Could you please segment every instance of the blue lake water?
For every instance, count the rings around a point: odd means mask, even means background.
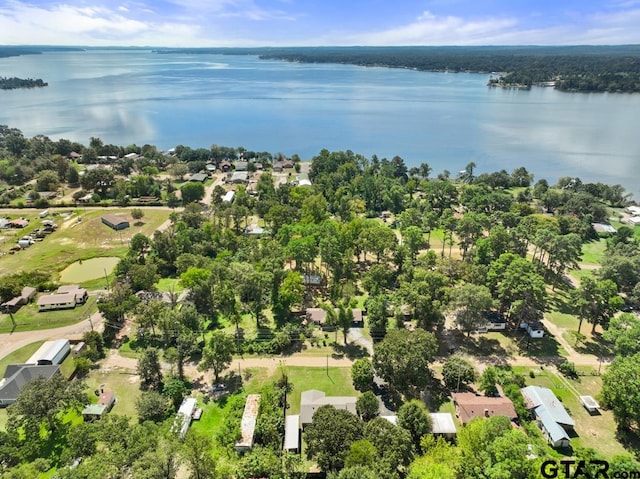
[[[534,88],[528,91],[491,89],[486,86],[488,75],[429,73],[407,70],[324,64],[303,64],[263,60],[250,56],[194,55],[162,55],[140,50],[91,50],[86,52],[54,53],[0,59],[0,76],[43,78],[50,86],[41,89],[0,91],[0,123],[21,129],[28,136],[44,133],[54,139],[63,137],[86,144],[93,135],[106,142],[121,145],[149,143],[165,150],[179,144],[204,148],[212,145],[243,146],[251,150],[297,154],[309,160],[323,148],[387,157],[401,156],[410,167],[427,161],[436,173],[447,169],[454,174],[472,160],[480,172],[524,166],[538,177],[554,181],[561,176],[578,176],[585,180],[620,184],[637,196],[640,191],[640,94],[578,94],[557,92],[551,88]]]

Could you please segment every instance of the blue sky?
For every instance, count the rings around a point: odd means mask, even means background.
[[[640,43],[640,0],[508,0],[190,0],[134,0],[130,1],[92,0],[0,0],[0,44],[199,46],[398,45],[432,45],[613,44]]]

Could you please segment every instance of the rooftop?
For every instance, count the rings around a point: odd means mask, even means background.
[[[455,425],[453,417],[451,413],[430,413],[432,424],[432,433],[437,434],[457,434],[457,429]]]
[[[242,450],[251,449],[253,445],[254,435],[259,410],[260,398],[260,394],[248,394],[240,426],[241,430],[241,438],[235,445],[236,450]]]
[[[529,386],[520,389],[528,409],[535,409],[539,417],[540,415],[540,408],[543,407],[547,411],[550,418],[555,422],[562,425],[571,426],[575,426],[575,421],[571,418],[561,402],[555,395],[551,389],[534,386]]]
[[[491,397],[478,395],[468,392],[463,393],[453,393],[452,398],[457,407],[457,412],[462,424],[466,424],[477,417],[505,416],[512,419],[518,417],[511,399],[504,397]]]

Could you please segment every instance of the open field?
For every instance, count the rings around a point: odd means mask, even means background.
[[[582,247],[582,252],[581,263],[593,265],[600,265],[604,256],[604,252],[606,248],[607,244],[605,239],[601,239],[597,241],[593,241],[586,243]]]
[[[68,265],[80,259],[84,260],[100,256],[114,256],[121,257],[126,254],[129,241],[134,234],[141,233],[150,236],[168,219],[170,213],[169,209],[144,209],[145,216],[140,224],[134,224],[129,215],[129,209],[87,210],[66,210],[60,215],[51,215],[47,218],[58,223],[58,230],[39,242],[24,250],[12,255],[4,255],[0,264],[0,276],[22,270],[30,271],[36,269],[54,274],[54,280],[59,280],[57,274]],[[0,252],[6,253],[17,241],[15,235],[23,236],[42,224],[36,212],[21,212],[22,216],[31,220],[29,226],[21,230],[3,230],[2,235],[7,237],[0,245]],[[106,213],[126,216],[130,219],[132,226],[122,231],[115,231],[101,223],[100,217]]]
[[[106,390],[115,391],[116,399],[116,403],[111,412],[113,414],[126,415],[133,418],[137,418],[137,412],[135,406],[136,401],[141,393],[139,389],[139,377],[134,373],[116,368],[110,371],[98,370],[91,370],[86,380],[88,387],[87,392],[96,402],[98,397],[94,394],[101,386]]]
[[[17,325],[14,331],[9,315],[3,314],[0,315],[0,333],[41,330],[61,327],[66,326],[87,318],[96,311],[96,296],[90,296],[84,305],[77,306],[73,309],[38,312],[36,303],[32,303],[21,308],[18,312],[13,315]]]

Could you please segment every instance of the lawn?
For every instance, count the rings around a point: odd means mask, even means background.
[[[605,457],[609,459],[615,455],[629,453],[616,439],[616,425],[611,411],[602,410],[596,415],[590,415],[579,401],[578,395],[589,395],[597,397],[601,390],[602,384],[601,377],[593,374],[581,376],[576,380],[569,380],[556,374],[548,369],[543,370],[520,367],[513,367],[514,371],[521,373],[525,375],[527,385],[535,385],[550,388],[562,402],[565,407],[576,422],[575,431],[578,436],[571,439],[573,449],[581,446],[595,449]],[[534,371],[535,377],[531,378],[528,374],[530,370]]]
[[[98,395],[95,394],[101,387],[107,390],[115,392],[116,398],[116,403],[111,412],[114,414],[126,415],[133,418],[137,418],[137,412],[135,406],[136,401],[140,394],[138,376],[134,373],[128,372],[121,370],[115,369],[110,371],[92,370],[85,380],[88,386],[87,391],[97,402]]]
[[[58,223],[58,230],[34,245],[13,255],[4,255],[0,269],[0,276],[22,270],[30,271],[36,269],[50,273],[58,280],[58,273],[73,262],[101,256],[125,256],[129,241],[134,234],[141,233],[150,236],[169,216],[170,210],[144,209],[145,215],[140,225],[132,223],[130,228],[117,232],[102,224],[100,218],[105,212],[129,216],[129,209],[90,210],[64,210],[64,216],[56,215],[47,218]],[[29,227],[19,231],[20,237],[41,224],[37,214],[26,214],[23,216],[32,218]],[[0,248],[5,253],[15,243],[12,238],[4,241]]]
[[[353,387],[350,368],[331,367],[327,368],[295,367],[288,366],[286,371],[293,386],[293,390],[290,396],[290,405],[289,414],[298,414],[300,410],[300,399],[302,391],[310,389],[316,389],[324,392],[329,396],[358,396],[359,394]]]
[[[180,284],[180,278],[162,278],[155,285],[158,291],[163,292],[170,292],[181,293],[186,289]]]
[[[61,327],[70,325],[87,318],[96,311],[96,296],[90,296],[86,303],[73,309],[69,309],[53,311],[38,312],[36,303],[32,303],[21,308],[18,312],[13,315],[17,325],[14,331],[10,316],[4,314],[0,315],[0,333],[41,330]]]
[[[602,261],[607,244],[605,239],[601,239],[597,241],[592,241],[584,244],[582,248],[582,252],[581,263],[589,264],[594,265],[600,265]]]

